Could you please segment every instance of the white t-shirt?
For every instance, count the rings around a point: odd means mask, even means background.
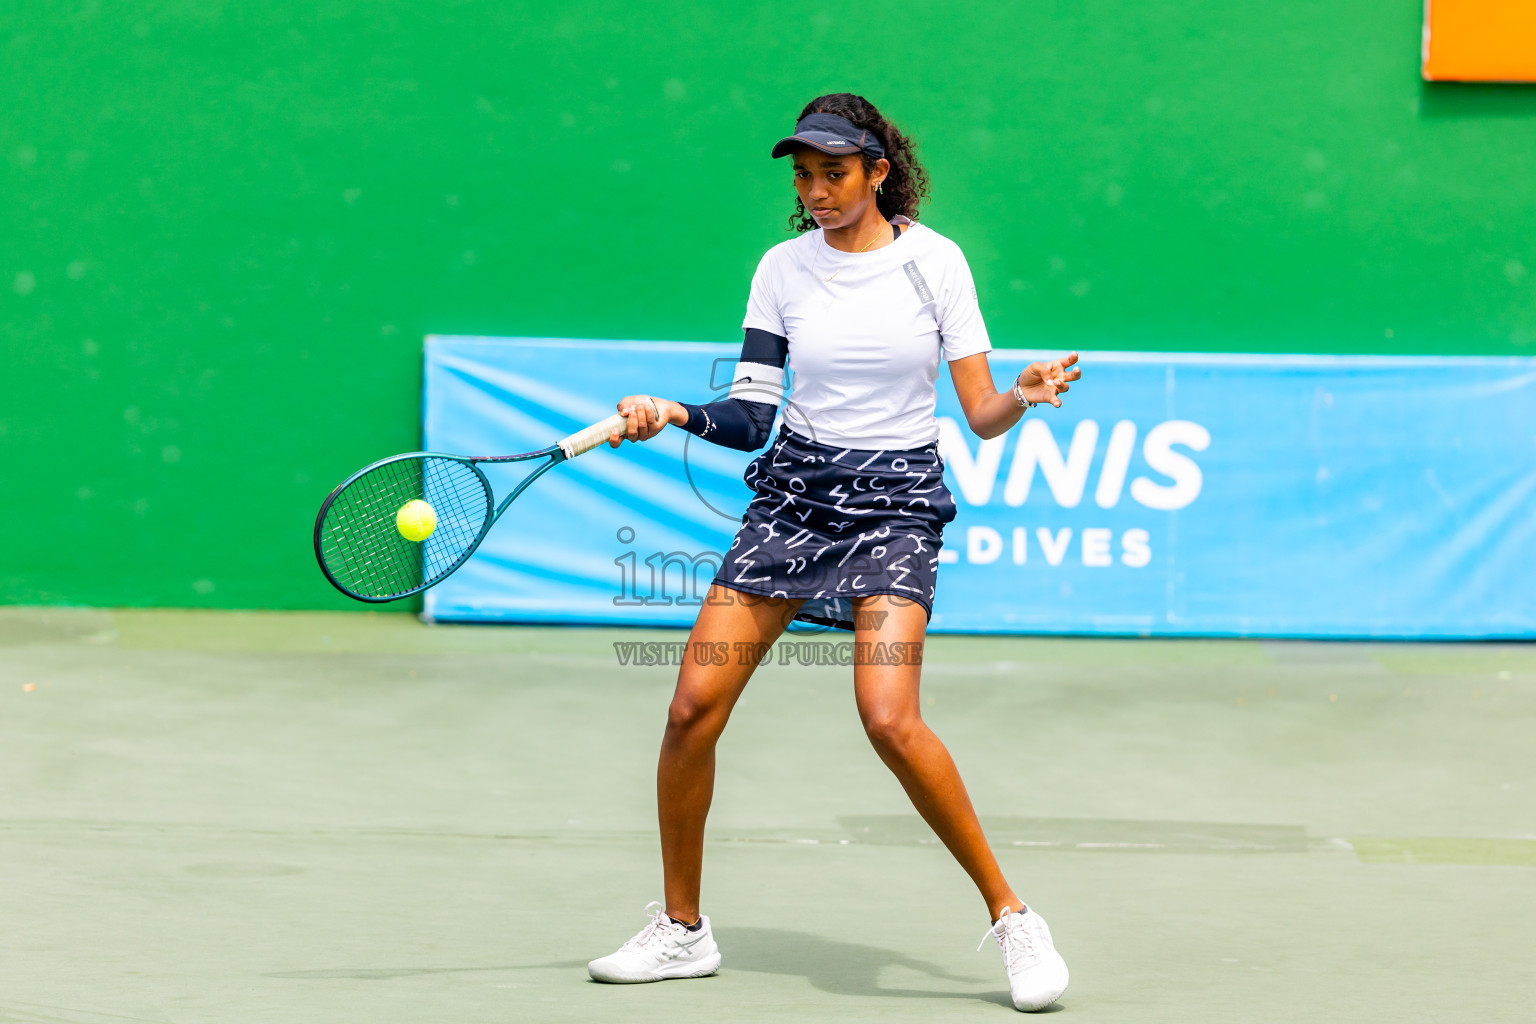
[[[912,223],[896,240],[866,253],[846,253],[828,246],[819,228],[777,245],[764,255],[753,278],[743,329],[757,328],[788,338],[788,369],[794,374],[784,422],[793,431],[821,443],[866,450],[900,450],[926,446],[937,439],[936,383],[940,357],[952,360],[992,350],[968,264],[957,244],[921,224]]]

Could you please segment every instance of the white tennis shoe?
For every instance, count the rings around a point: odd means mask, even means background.
[[[1004,913],[983,937],[978,952],[988,937],[994,938],[1002,949],[1009,980],[1013,1005],[1020,1011],[1033,1012],[1045,1009],[1064,993],[1068,985],[1069,973],[1064,960],[1056,950],[1048,926],[1041,916],[1027,908],[1022,913],[1010,912],[1005,908]]]
[[[721,965],[721,955],[712,936],[709,918],[703,915],[699,929],[690,931],[667,916],[661,903],[652,901],[645,909],[651,914],[651,922],[614,953],[589,963],[589,974],[594,981],[617,984],[654,982],[664,980],[702,977],[715,974]]]

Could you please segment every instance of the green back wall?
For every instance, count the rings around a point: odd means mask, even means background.
[[[0,483],[8,532],[0,554],[0,602],[341,608],[311,564],[307,537],[315,508],[333,482],[366,460],[417,445],[420,339],[428,332],[733,341],[755,259],[784,235],[791,191],[788,169],[765,155],[808,97],[827,90],[862,91],[920,139],[936,190],[924,219],[966,247],[996,342],[1063,349],[1536,354],[1536,93],[1516,87],[1426,87],[1417,80],[1420,0],[1189,0],[1175,5],[1113,0],[733,5],[353,0],[30,1],[0,10],[6,111],[0,122]]]

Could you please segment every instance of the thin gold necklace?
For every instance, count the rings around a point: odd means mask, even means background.
[[[856,251],[851,255],[856,255],[861,254],[866,251],[881,238],[883,234],[883,230],[877,232],[870,242]],[[824,279],[825,283],[830,283],[838,274],[848,262],[848,258],[845,258],[838,266],[830,276]],[[891,226],[890,221],[884,221],[882,226]],[[823,234],[823,242],[825,245],[825,237]],[[829,244],[827,248],[831,248]]]

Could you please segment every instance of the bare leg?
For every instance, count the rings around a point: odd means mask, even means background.
[[[670,707],[658,768],[657,787],[667,915],[688,923],[698,919],[705,823],[712,798],[715,770],[715,747],[736,702],[756,667],[756,660],[741,657],[741,645],[756,644],[762,652],[779,637],[803,601],[763,598],[713,586],[690,634],[689,646]],[[714,664],[711,646],[725,644],[725,664]],[[696,656],[702,644],[705,657]]]
[[[926,631],[926,612],[914,602],[880,595],[855,600],[855,641],[870,645],[856,650],[871,653],[855,662],[855,697],[867,735],[881,759],[896,775],[915,807],[977,885],[994,921],[1006,906],[1016,911],[1025,905],[1008,884],[985,837],[957,769],[945,746],[921,718],[919,691],[922,647]],[[884,643],[887,656],[896,664],[874,664],[875,643]]]

